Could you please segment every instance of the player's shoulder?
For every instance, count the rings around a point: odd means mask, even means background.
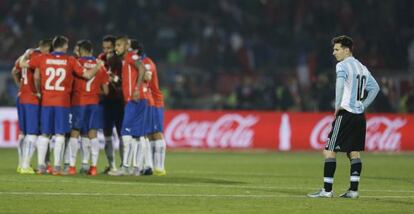
[[[337,73],[339,71],[345,71],[344,66],[345,68],[345,60],[339,62],[338,61],[336,65],[336,69]]]
[[[126,56],[128,60],[129,59],[135,61],[140,59],[139,55],[137,53],[133,51],[129,51]]]
[[[102,52],[102,53],[99,54],[97,58],[101,60],[106,61],[107,59],[106,54]]]

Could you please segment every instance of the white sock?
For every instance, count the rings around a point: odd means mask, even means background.
[[[119,151],[121,163],[123,162],[124,150],[124,148],[123,137],[118,138],[119,140]]]
[[[65,139],[65,144],[64,159],[64,165],[69,165],[70,163],[70,149],[68,139]]]
[[[128,135],[124,136],[122,136],[123,144],[123,156],[122,165],[126,167],[127,167],[131,166],[129,164],[130,156],[132,156],[132,151],[133,153],[132,146],[132,136]]]
[[[116,167],[115,159],[115,155],[113,147],[112,137],[105,137],[105,152],[110,168],[115,169]]]
[[[79,145],[78,138],[72,138],[72,136],[69,140],[68,145],[68,150],[67,148],[69,155],[69,165],[73,167],[76,166],[76,162],[77,154],[79,147]]]
[[[65,136],[63,135],[56,135],[55,138],[54,155],[54,166],[61,166],[61,163],[63,155],[65,144]]]
[[[144,154],[144,168],[146,169],[151,168],[152,170],[154,166],[153,163],[153,159],[152,148],[149,140],[147,139],[149,138],[144,137],[144,148],[145,148],[143,152]]]
[[[23,147],[25,135],[21,134],[19,134],[18,137],[18,145],[17,149],[18,153],[18,167],[22,168],[23,156]]]
[[[141,137],[137,139],[134,138],[134,142],[135,142],[137,146],[135,147],[137,148],[134,154],[134,158],[133,163],[134,163],[134,167],[136,167],[140,169],[144,169],[144,160],[145,152],[146,148],[145,139],[144,137]]]
[[[31,163],[30,154],[34,152],[32,152],[29,150],[33,149],[33,145],[35,144],[37,137],[36,135],[26,135],[24,139],[23,148],[23,150],[21,151],[23,154],[23,158],[21,166],[24,169],[26,169],[30,167],[30,161]]]
[[[155,146],[154,157],[154,161],[155,169],[164,170],[165,157],[166,151],[166,144],[164,139],[160,139],[162,140],[157,140],[154,142]]]
[[[92,138],[94,139],[90,139],[91,149],[92,159],[92,163],[91,165],[96,167],[97,165],[97,164],[99,157],[99,153],[100,147],[98,138]]]
[[[81,140],[81,144],[82,160],[82,164],[89,164],[90,154],[90,139],[86,137],[82,137]]]
[[[35,139],[33,143],[31,143],[29,151],[29,165],[30,163],[30,162],[32,159],[34,153],[36,149],[36,144],[38,137],[37,135],[33,135]]]
[[[49,138],[45,136],[39,136],[36,143],[38,156],[38,166],[44,165],[45,167],[46,165],[45,161],[46,155],[48,151]]]

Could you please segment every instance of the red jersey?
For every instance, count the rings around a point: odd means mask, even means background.
[[[107,70],[103,67],[97,72],[96,76],[89,80],[76,76],[74,77],[74,81],[72,95],[72,106],[84,105],[99,104],[99,97],[101,89],[101,86],[105,84],[109,84],[109,75],[107,74]],[[95,67],[97,63],[96,58],[92,57],[80,57],[78,60],[82,66],[86,69],[91,69]]]
[[[19,65],[19,61],[17,61],[15,65],[15,69],[20,73],[21,73],[19,94],[18,95],[20,104],[30,104],[39,105],[39,100],[37,96],[36,95],[37,92],[35,87],[34,80],[33,75],[34,77],[34,69],[27,68],[23,68],[23,70]],[[35,50],[31,55],[30,53],[29,59],[31,59],[41,54],[40,50]]]
[[[122,63],[122,90],[125,103],[131,100],[132,100],[138,78],[139,72],[137,68],[136,70],[135,63],[136,61],[141,59],[140,58],[135,52],[131,51],[126,54]],[[140,98],[143,99],[148,99],[151,103],[152,97],[151,95],[150,97],[149,85],[148,83],[143,81],[139,90]]]
[[[155,106],[158,107],[164,107],[164,98],[162,92],[159,87],[158,75],[156,66],[154,62],[148,57],[146,57],[142,59],[142,63],[143,63],[146,69],[152,72],[152,78],[150,82],[149,83],[149,87],[151,94],[152,97],[154,101]]]
[[[82,76],[84,68],[80,64],[73,56],[69,56],[62,52],[53,52],[50,54],[43,54],[33,58],[29,60],[29,67],[33,69],[38,68],[40,72],[41,83],[42,99],[42,106],[47,106],[70,107],[70,96],[72,89],[73,78],[74,74]]]
[[[117,76],[121,79],[122,69],[122,61],[120,57],[115,55],[112,55],[114,56],[108,58],[106,54],[105,53],[101,53],[98,57],[100,59],[105,62],[105,68],[113,74]],[[122,89],[121,85],[114,86],[113,84],[110,84],[109,91],[108,95],[104,97],[110,99],[122,99]]]

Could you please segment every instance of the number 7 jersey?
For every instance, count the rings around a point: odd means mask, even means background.
[[[90,105],[99,103],[99,97],[101,90],[101,85],[109,85],[109,76],[106,69],[103,67],[97,72],[96,76],[88,80],[81,77],[75,76],[74,80],[72,96],[72,106]],[[86,69],[90,69],[94,68],[97,64],[95,57],[80,57],[78,60],[82,66]]]
[[[352,113],[359,114],[364,112],[364,107],[363,102],[367,95],[366,92],[374,90],[378,86],[376,81],[368,70],[363,64],[353,57],[348,57],[342,61],[337,63],[336,68],[336,72],[337,78],[344,78],[344,85],[342,98],[340,101],[340,107]]]
[[[33,58],[29,60],[29,67],[33,69],[38,68],[40,72],[41,85],[42,101],[42,106],[70,107],[71,101],[70,97],[72,90],[72,86],[74,75],[82,76],[84,69],[76,59],[72,56],[70,56],[62,52],[53,52],[50,54],[43,54]]]

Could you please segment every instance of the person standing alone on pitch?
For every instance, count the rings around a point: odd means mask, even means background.
[[[364,111],[372,102],[375,98],[379,90],[378,84],[366,67],[356,59],[352,55],[353,40],[347,36],[339,36],[332,39],[333,50],[333,54],[338,62],[336,66],[336,87],[335,110],[335,119],[332,124],[332,129],[328,136],[328,140],[325,146],[323,153],[325,158],[324,169],[324,188],[314,193],[308,194],[308,197],[317,198],[329,198],[333,197],[333,193],[332,189],[336,164],[336,152],[346,152],[351,164],[350,175],[350,185],[349,190],[339,196],[345,198],[359,198],[358,188],[362,167],[362,163],[360,157],[360,151],[364,151],[365,146],[366,122]]]

